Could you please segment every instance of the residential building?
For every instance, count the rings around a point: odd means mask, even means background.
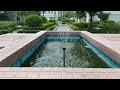
[[[44,16],[49,20],[58,20],[58,18],[63,16],[64,14],[64,12],[62,11],[40,11],[41,15]]]
[[[120,11],[105,11],[103,12],[106,16],[106,20],[111,20],[116,22],[120,22]]]

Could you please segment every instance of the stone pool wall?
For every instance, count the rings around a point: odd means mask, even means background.
[[[14,43],[14,44],[2,49],[1,48],[0,55],[0,67],[6,67],[10,66],[14,63],[17,61],[15,60],[17,60],[27,51],[34,45],[43,37],[45,36],[45,32],[47,31],[43,31],[39,32],[27,38],[23,39],[20,41],[16,43]]]
[[[114,49],[113,45],[111,44],[113,43],[111,43],[103,37],[99,36],[95,34],[90,33],[86,31],[81,31],[81,36],[88,40],[90,42],[100,50],[106,54],[108,56],[116,62],[120,64],[120,52],[115,50]]]
[[[1,49],[0,52],[0,66],[3,67],[10,66],[14,63],[23,55],[33,46],[41,39],[45,36],[48,35],[59,35],[60,32],[56,31],[52,32],[54,31],[41,31],[29,37],[24,39],[19,42],[15,43],[12,45]],[[112,46],[105,38],[98,36],[95,34],[90,33],[86,31],[70,31],[72,32],[65,31],[67,32],[63,32],[65,33],[73,35],[80,35],[89,41],[100,50],[110,57],[110,58],[114,60],[118,63],[120,64],[120,52],[118,51],[113,50]]]

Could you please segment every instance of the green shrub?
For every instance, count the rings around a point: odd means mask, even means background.
[[[103,23],[114,24],[115,22],[115,21],[109,20],[110,21],[106,21]]]
[[[79,29],[84,29],[89,27],[89,23],[84,23],[76,22],[71,23],[74,25]]]
[[[16,28],[17,24],[16,22],[12,21],[0,21],[0,30],[12,30]]]
[[[43,24],[42,28],[43,27],[46,28],[56,24],[55,22],[50,22]]]
[[[42,28],[40,27],[29,27],[29,30],[40,30]]]
[[[47,28],[46,25],[47,24],[43,24],[40,28],[40,30],[45,30]]]
[[[76,27],[80,27],[80,22],[73,22],[72,24],[76,26]]]
[[[47,23],[47,20],[45,16],[40,16],[42,19],[42,23]]]
[[[16,24],[20,25],[25,25],[25,21],[21,21]]]
[[[66,19],[64,20],[61,21],[63,22],[74,22],[76,20]]]
[[[40,31],[41,30],[18,30],[17,33],[36,33]]]
[[[56,22],[56,20],[49,20],[49,22]]]
[[[23,28],[21,29],[25,30],[29,30],[29,26],[27,25],[25,25],[21,27]]]
[[[56,25],[54,25],[47,27],[46,30],[51,30],[55,29]]]
[[[0,30],[0,35],[3,34],[9,33],[13,31],[7,30]]]
[[[25,21],[26,25],[31,26],[29,27],[34,27],[41,26],[42,22],[43,22],[41,17],[38,15],[30,15],[26,17]]]

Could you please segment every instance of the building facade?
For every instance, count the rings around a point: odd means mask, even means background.
[[[58,20],[60,16],[61,18],[64,14],[64,11],[40,11],[40,15],[43,16],[44,16],[48,19],[46,20]]]

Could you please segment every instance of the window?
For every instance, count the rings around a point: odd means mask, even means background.
[[[17,21],[20,21],[20,17],[17,17]]]

